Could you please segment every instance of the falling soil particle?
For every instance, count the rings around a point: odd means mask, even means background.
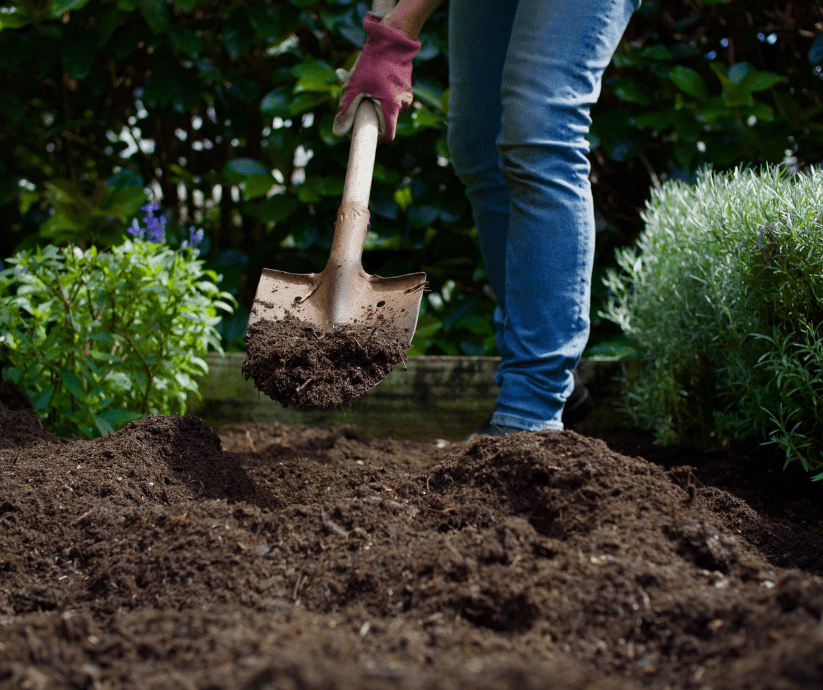
[[[343,324],[322,332],[309,324],[289,316],[279,321],[261,320],[248,327],[245,339],[247,355],[242,367],[244,378],[253,380],[256,388],[285,407],[292,406],[330,408],[358,398],[385,378],[399,362],[405,364],[409,340],[408,332],[395,327],[381,319],[362,324]]]
[[[800,471],[769,471],[758,459],[685,447],[670,449],[590,438],[574,432],[521,433],[503,438],[477,437],[461,443],[419,443],[361,436],[353,426],[328,429],[249,423],[214,431],[194,417],[152,416],[94,441],[54,439],[31,420],[21,440],[0,450],[0,688],[236,689],[371,690],[607,690],[807,690],[823,687],[823,490]],[[29,413],[0,398],[0,438],[8,439]]]

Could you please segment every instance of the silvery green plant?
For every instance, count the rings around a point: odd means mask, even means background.
[[[639,373],[626,377],[626,408],[636,424],[654,433],[660,443],[695,439],[774,444],[785,452],[786,463],[797,461],[819,481],[823,474],[823,386],[823,171],[815,169],[806,174],[790,174],[776,166],[761,171],[739,170],[725,174],[704,171],[694,185],[671,181],[654,191],[644,216],[646,225],[635,247],[618,252],[619,271],[611,271],[605,282],[614,296],[602,316],[616,322],[636,344],[644,365]]]
[[[8,267],[0,273],[0,357],[6,361],[2,375],[30,397],[39,415],[56,434],[90,437],[112,432],[127,422],[152,413],[184,414],[189,393],[199,395],[197,379],[209,370],[203,356],[210,349],[222,352],[218,331],[219,312],[231,313],[237,304],[231,295],[218,289],[219,276],[203,267],[192,244],[203,239],[194,230],[183,248],[175,250],[165,244],[165,221],[153,216],[158,207],[151,205],[145,207],[144,227],[137,220],[128,231],[133,236],[109,251],[51,246],[20,252],[7,261]]]

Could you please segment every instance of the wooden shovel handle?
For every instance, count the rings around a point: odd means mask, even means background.
[[[361,263],[363,247],[368,226],[369,213],[368,208],[379,130],[378,118],[374,103],[369,99],[363,99],[357,109],[352,129],[350,150],[340,209],[338,213],[329,264],[343,270],[354,269],[362,272]],[[373,0],[372,13],[376,16],[382,17],[393,9],[395,0]]]
[[[394,9],[396,3],[395,0],[373,0],[372,4],[371,13],[374,17],[381,19]]]
[[[361,102],[356,113],[352,129],[350,150],[342,198],[342,205],[353,205],[358,207],[367,208],[370,194],[379,130],[378,119],[374,103],[369,99],[364,98]]]

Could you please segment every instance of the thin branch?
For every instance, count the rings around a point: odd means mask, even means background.
[[[639,160],[641,161],[645,168],[651,180],[654,187],[658,191],[662,189],[662,185],[649,160],[646,155],[641,151],[638,155]]]

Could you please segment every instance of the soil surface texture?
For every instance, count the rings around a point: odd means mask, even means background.
[[[759,460],[717,451],[600,440],[572,431],[424,443],[361,437],[353,427],[326,429],[250,423],[214,431],[194,417],[149,417],[95,441],[58,439],[43,429],[21,401],[5,394],[0,405],[0,690],[84,688],[295,690],[459,689],[809,689],[823,687],[823,508],[821,489],[801,473],[766,469]]]
[[[245,339],[247,355],[242,367],[244,378],[253,380],[257,389],[285,407],[292,406],[330,408],[358,398],[381,381],[400,363],[405,364],[409,340],[408,332],[380,319],[365,324],[343,324],[322,332],[312,325],[287,316],[283,321],[261,320],[248,327]]]

